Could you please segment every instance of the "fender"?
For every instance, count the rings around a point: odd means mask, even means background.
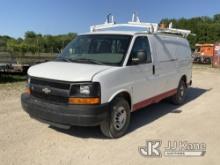
[[[121,89],[117,91],[108,99],[108,102],[110,102],[119,94],[124,92],[128,93],[131,99],[131,105],[134,105],[132,103],[132,98],[131,91],[130,91],[127,89]],[[132,107],[134,106],[130,106]]]

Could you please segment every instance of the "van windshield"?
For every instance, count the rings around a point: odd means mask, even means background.
[[[91,34],[93,35],[81,35],[77,37],[73,41],[69,43],[58,58],[58,60],[63,60],[71,62],[86,63],[105,65],[113,65],[118,66],[122,65],[129,46],[132,36],[126,35],[97,35]]]

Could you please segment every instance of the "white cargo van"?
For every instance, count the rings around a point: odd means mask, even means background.
[[[166,29],[159,29],[157,24],[147,23],[142,23],[137,19],[127,24],[116,24],[113,22],[107,22],[102,25],[91,26],[91,32],[77,36],[73,41],[69,43],[62,53],[56,60],[32,66],[28,71],[28,78],[27,91],[21,95],[22,108],[32,117],[41,121],[60,128],[69,128],[74,125],[83,126],[93,126],[100,125],[101,130],[105,136],[113,138],[120,137],[125,134],[129,124],[131,112],[135,111],[166,98],[170,97],[174,104],[183,104],[186,96],[186,88],[191,85],[192,69],[192,63],[191,50],[187,41],[184,37],[191,33],[189,31],[170,28]],[[109,31],[105,29],[121,26],[136,27],[145,28],[145,31]]]

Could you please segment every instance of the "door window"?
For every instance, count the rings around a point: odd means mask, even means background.
[[[137,58],[136,55],[137,57],[137,52],[142,51],[144,51],[145,55],[147,56],[146,61],[146,63],[150,63],[152,62],[151,55],[150,47],[149,42],[147,37],[144,37],[140,36],[142,37],[137,37],[134,43],[130,56],[128,63],[128,65],[134,65],[132,61],[133,58]]]

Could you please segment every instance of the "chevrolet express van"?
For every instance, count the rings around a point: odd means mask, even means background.
[[[103,134],[108,137],[113,138],[117,138],[123,136],[126,132],[129,126],[130,118],[132,112],[169,97],[174,104],[183,104],[186,96],[186,88],[191,84],[192,72],[192,62],[191,51],[188,41],[183,37],[177,34],[185,34],[184,31],[180,31],[172,29],[148,31],[111,31],[105,30],[100,31],[101,26],[97,26],[91,32],[77,36],[72,42],[70,42],[56,60],[32,66],[28,71],[28,77],[27,90],[22,94],[21,99],[22,107],[31,117],[56,127],[67,129],[73,126],[95,126],[99,125]],[[141,25],[152,28],[151,24],[135,22],[135,26]],[[115,26],[110,24],[103,24],[103,30],[107,26]],[[131,22],[129,25],[133,26]]]

